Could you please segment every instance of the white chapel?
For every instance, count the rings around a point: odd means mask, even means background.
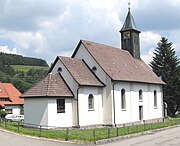
[[[24,93],[21,97],[24,98],[24,105],[25,123],[30,123],[36,125],[40,125],[49,127],[53,126],[60,127],[76,127],[106,125],[116,126],[128,123],[156,120],[163,118],[163,98],[162,85],[165,84],[144,62],[141,58],[140,53],[140,43],[139,34],[140,32],[137,28],[130,10],[129,10],[123,26],[120,31],[121,37],[121,48],[117,48],[110,46],[94,42],[84,40],[80,40],[71,57],[57,56],[47,75],[44,79]]]

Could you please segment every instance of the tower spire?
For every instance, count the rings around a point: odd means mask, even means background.
[[[139,59],[140,57],[140,48],[139,35],[140,31],[137,28],[133,17],[130,11],[130,3],[128,3],[128,13],[124,22],[123,26],[120,31],[121,35],[121,45],[122,49],[129,51],[131,55],[135,58]]]

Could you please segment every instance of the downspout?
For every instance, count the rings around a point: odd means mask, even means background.
[[[166,116],[166,114],[165,109],[166,111],[165,106],[166,108],[165,104],[166,104],[164,101],[164,97],[163,99],[164,93],[163,87],[162,84],[160,88],[161,88],[160,92],[161,90],[161,97],[162,111],[162,115],[164,120]]]
[[[115,109],[115,99],[114,88],[115,84],[119,83],[117,82],[116,81],[113,85],[113,104],[114,116],[114,125],[116,128],[116,121],[115,123],[116,117],[115,114],[116,116]]]
[[[82,87],[78,87],[77,90],[77,128],[80,128],[79,121],[79,98],[78,93],[79,95],[79,89]]]

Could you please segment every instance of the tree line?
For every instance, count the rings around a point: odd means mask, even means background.
[[[46,61],[41,59],[28,57],[24,57],[20,55],[13,54],[9,54],[1,52],[0,53],[0,62],[5,65],[23,65],[38,66],[48,66],[48,65]]]

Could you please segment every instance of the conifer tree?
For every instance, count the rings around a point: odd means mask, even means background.
[[[162,37],[160,41],[157,44],[157,46],[155,50],[153,59],[150,63],[150,65],[155,73],[167,84],[165,85],[163,85],[164,99],[164,100],[168,105],[168,114],[173,116],[180,107],[180,60],[177,58],[176,53],[173,47],[172,48],[172,43],[167,41],[169,40],[164,37]]]

